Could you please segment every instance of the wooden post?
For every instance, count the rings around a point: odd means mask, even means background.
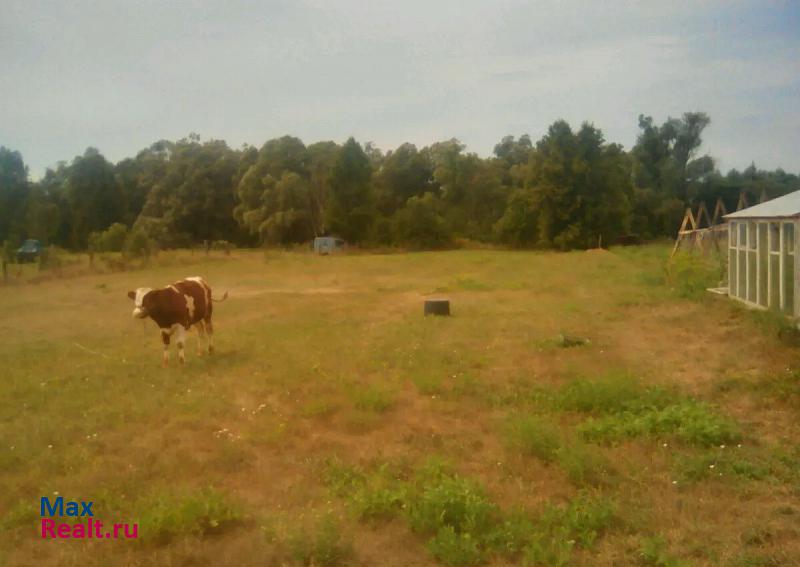
[[[739,199],[737,205],[737,211],[741,210],[748,207],[749,206],[747,198],[746,193],[743,189],[740,193]]]
[[[700,207],[699,205],[698,212],[696,217],[697,223],[697,228],[702,228],[702,217],[705,216],[707,222],[709,227],[711,226],[711,221],[706,207],[705,202],[701,202]]]
[[[687,224],[691,223],[692,230],[696,229],[697,225],[691,210],[691,208],[687,208],[680,228],[672,251],[670,255],[670,259],[674,256],[678,249],[681,241],[684,235],[691,231],[687,230]]]
[[[716,224],[727,214],[725,205],[721,198],[722,197],[718,197],[715,207],[713,217],[711,222],[712,226]]]

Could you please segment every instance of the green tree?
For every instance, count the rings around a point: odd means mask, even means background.
[[[422,249],[440,248],[450,243],[450,238],[445,220],[441,213],[443,203],[435,196],[429,192],[421,196],[413,196],[408,199],[406,205],[396,213],[396,233],[398,241],[413,248]]]
[[[0,146],[0,242],[4,241],[13,236],[14,241],[22,238],[24,229],[22,215],[28,195],[28,171],[19,152]]]
[[[494,148],[494,153],[497,158],[504,161],[508,169],[526,163],[533,147],[531,139],[528,134],[524,134],[517,140],[511,135],[505,136]]]
[[[309,213],[315,237],[327,233],[327,228],[325,222],[328,203],[331,190],[331,180],[333,167],[337,159],[340,148],[335,142],[329,141],[325,142],[318,142],[308,146],[309,162]]]
[[[376,200],[378,210],[385,215],[390,215],[405,204],[410,197],[422,195],[433,190],[433,164],[430,158],[429,154],[418,151],[415,145],[406,143],[399,146],[396,150],[388,152],[380,168],[375,175]]]
[[[537,241],[538,227],[537,222],[536,207],[532,191],[525,189],[517,189],[510,196],[503,216],[495,223],[494,230],[498,240],[515,247],[522,247],[529,246]]]
[[[169,157],[162,175],[156,177],[134,227],[163,225],[166,230],[160,232],[158,243],[163,246],[186,246],[205,240],[237,240],[238,227],[234,218],[235,195],[233,181],[239,166],[239,155],[220,140],[201,141],[196,134],[178,141],[169,148]],[[156,234],[148,233],[151,238],[157,238]]]
[[[371,206],[370,185],[372,170],[368,157],[360,145],[351,136],[339,151],[331,172],[329,201],[326,213],[326,225],[332,232],[341,236],[351,242],[361,242],[367,235],[373,215]]]
[[[111,224],[122,219],[123,207],[123,199],[116,180],[113,165],[107,161],[96,148],[88,148],[82,156],[76,157],[67,169],[64,190],[64,196],[69,207],[70,219],[70,232],[68,242],[69,247],[76,249],[86,249],[90,232],[103,230]]]
[[[702,186],[714,170],[713,160],[708,156],[693,159],[702,142],[702,132],[710,123],[709,117],[703,112],[690,112],[683,115],[681,119],[668,118],[663,125],[657,126],[650,116],[639,115],[640,134],[631,153],[635,187],[634,202],[633,230],[644,236],[672,235],[676,231],[685,207],[691,204],[704,190]]]
[[[519,177],[524,187],[514,193],[501,220],[494,226],[504,241],[517,246],[528,245],[566,249],[595,245],[600,238],[606,243],[630,229],[630,199],[632,191],[628,159],[621,147],[615,144],[606,144],[601,131],[585,122],[576,134],[565,121],[561,120],[551,125],[547,134],[538,142],[527,163],[520,169]]]
[[[39,184],[34,184],[30,189],[25,206],[24,220],[26,237],[39,240],[46,244],[50,244],[57,238],[61,219],[61,213],[57,199],[51,195]]]

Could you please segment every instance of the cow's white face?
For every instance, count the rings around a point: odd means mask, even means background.
[[[133,308],[132,316],[136,318],[145,318],[149,315],[143,305],[144,296],[149,292],[152,291],[152,288],[138,288],[134,291],[128,292],[129,297],[134,300],[134,310]]]

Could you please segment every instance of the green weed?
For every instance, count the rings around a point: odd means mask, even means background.
[[[677,558],[670,554],[667,549],[667,541],[661,536],[645,537],[641,543],[639,550],[639,557],[642,564],[647,566],[658,567],[688,567],[690,563]]]
[[[574,380],[562,389],[557,399],[558,406],[562,409],[602,415],[630,411],[640,412],[646,409],[662,409],[671,403],[676,397],[671,391],[658,387],[644,388],[639,380],[630,375],[622,373],[611,373],[591,379],[578,379]]]
[[[644,387],[633,377],[613,373],[594,380],[582,379],[575,380],[563,388],[555,400],[559,408],[593,414],[590,418],[578,426],[577,431],[588,441],[613,442],[641,436],[673,436],[689,444],[707,446],[738,442],[741,438],[741,432],[733,420],[722,415],[706,403],[679,396],[676,392],[659,386]]]
[[[188,535],[203,535],[221,532],[243,521],[243,514],[238,506],[230,502],[226,496],[212,489],[205,489],[197,492],[175,492],[168,490],[154,492],[138,503],[139,533],[140,541],[147,543],[165,544],[177,537]]]
[[[591,441],[614,442],[624,439],[644,436],[659,437],[672,436],[692,445],[708,446],[735,443],[741,439],[741,434],[737,424],[733,420],[719,414],[707,404],[691,400],[685,400],[679,403],[668,406],[662,409],[649,409],[643,408],[636,411],[627,411],[598,418],[590,418],[576,428],[585,439]]]
[[[685,253],[680,252],[664,263],[664,283],[680,297],[688,299],[698,300],[707,296],[706,288],[717,287],[724,276],[724,266],[722,258],[718,255],[712,255],[704,256],[699,254]]]
[[[731,478],[743,478],[749,480],[762,480],[769,477],[772,472],[768,461],[753,458],[744,454],[739,450],[732,448],[698,455],[677,457],[674,461],[673,467],[677,478],[683,481],[697,481],[722,477],[726,479]]]
[[[583,493],[565,506],[547,506],[537,519],[520,510],[505,514],[493,503],[480,485],[451,471],[441,462],[431,461],[417,471],[410,480],[403,480],[385,464],[369,475],[336,462],[328,464],[327,481],[332,490],[345,495],[358,518],[363,521],[380,520],[401,517],[407,521],[412,530],[427,537],[427,550],[438,560],[447,565],[476,565],[496,553],[511,558],[522,556],[534,564],[561,565],[570,560],[573,548],[590,548],[602,533],[612,525],[615,513],[613,504],[608,500]],[[580,474],[586,476],[590,474],[580,467]]]
[[[577,486],[598,486],[610,483],[615,473],[611,464],[597,448],[585,444],[562,432],[556,424],[541,416],[530,415],[512,418],[507,429],[507,438],[510,446],[525,455],[536,457],[544,463],[556,463],[564,471],[571,482]]]
[[[11,507],[5,515],[0,518],[0,532],[26,526],[34,526],[39,517],[36,506],[30,502],[21,500],[17,504]]]
[[[473,537],[470,532],[457,532],[453,526],[442,526],[434,537],[428,541],[427,548],[434,557],[446,565],[455,566],[464,566],[475,565],[483,561],[485,554],[481,547],[481,543]]]
[[[360,410],[378,413],[383,413],[393,407],[395,403],[394,393],[385,388],[369,386],[355,388],[352,396],[355,407]]]
[[[327,516],[309,529],[302,529],[292,534],[288,539],[288,545],[293,558],[302,565],[310,567],[333,567],[349,563],[354,555],[354,550],[351,540],[343,534],[337,521],[332,516]]]
[[[488,532],[498,513],[498,509],[487,497],[481,488],[476,484],[455,474],[450,474],[439,468],[429,468],[422,473],[420,479],[412,486],[407,514],[410,525],[414,531],[425,533],[437,533],[441,528],[450,527],[458,533],[472,533],[478,535]]]
[[[530,544],[524,550],[525,564],[534,565],[562,566],[569,564],[574,548],[591,548],[601,534],[612,527],[615,520],[615,505],[609,500],[583,493],[564,507],[547,506],[535,525]]]
[[[562,444],[560,428],[552,422],[540,416],[529,415],[521,417],[512,418],[507,430],[507,436],[511,445],[517,449],[523,454],[533,456],[546,463],[555,461]]]

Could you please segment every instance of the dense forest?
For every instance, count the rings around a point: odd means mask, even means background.
[[[222,140],[202,141],[196,133],[177,141],[158,141],[131,158],[112,164],[96,149],[90,148],[69,163],[61,162],[37,181],[31,181],[22,155],[16,151],[0,146],[0,239],[10,251],[23,239],[32,238],[70,250],[123,251],[136,254],[159,248],[195,246],[204,241],[226,241],[245,246],[302,244],[317,235],[334,234],[361,246],[400,246],[414,249],[448,247],[469,240],[519,247],[574,249],[623,240],[642,240],[675,235],[685,207],[704,201],[711,210],[718,196],[734,211],[741,190],[747,191],[753,204],[764,191],[770,199],[800,188],[798,177],[780,170],[763,172],[753,165],[741,172],[733,169],[723,176],[710,155],[697,155],[709,117],[703,113],[688,113],[659,125],[651,117],[639,116],[639,134],[631,151],[605,140],[602,131],[586,122],[576,130],[560,119],[551,125],[545,135],[535,144],[528,135],[503,137],[487,159],[470,152],[455,138],[419,149],[408,143],[386,153],[350,138],[342,145],[328,141],[307,145],[291,135],[269,140],[260,148],[248,146],[233,150]]]

